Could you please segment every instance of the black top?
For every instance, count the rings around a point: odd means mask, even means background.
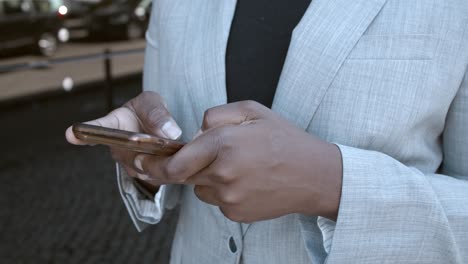
[[[292,32],[303,16],[311,0],[296,0],[292,1],[280,0],[238,0],[229,38],[226,56],[226,73],[227,95],[228,102],[232,102],[244,100],[254,100],[266,106],[271,107],[276,89],[287,53]]]

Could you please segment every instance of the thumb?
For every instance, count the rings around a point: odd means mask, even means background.
[[[160,131],[156,131],[156,134],[158,134],[163,137],[170,139],[175,140],[179,139],[182,133],[181,129],[176,122],[172,117],[168,117],[166,121],[164,122],[160,128],[161,133],[158,132]]]
[[[136,98],[125,105],[135,113],[138,118],[140,125],[144,132],[162,137],[168,138],[174,140],[178,139],[181,135],[182,131],[167,109],[165,104],[162,98],[159,94],[151,92],[144,92]]]
[[[203,131],[225,125],[236,125],[259,119],[264,118],[268,115],[268,108],[254,101],[241,101],[211,108],[205,111],[201,129]]]

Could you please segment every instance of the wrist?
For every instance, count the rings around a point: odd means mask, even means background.
[[[311,176],[312,181],[307,184],[313,188],[308,192],[305,207],[302,211],[309,215],[321,216],[331,220],[336,221],[338,214],[340,204],[342,184],[342,179],[343,169],[341,153],[337,145],[322,141],[321,144],[316,144],[313,151],[316,152],[314,156],[319,158],[315,161],[311,163],[311,167],[309,171],[316,175]]]
[[[329,162],[324,164],[329,167],[327,167],[325,175],[323,181],[322,191],[321,196],[321,205],[318,207],[320,208],[319,215],[334,221],[338,220],[337,219],[340,203],[342,187],[342,179],[343,169],[341,153],[337,145],[329,143]]]

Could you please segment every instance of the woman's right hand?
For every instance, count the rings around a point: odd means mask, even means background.
[[[95,125],[116,129],[145,133],[175,140],[181,136],[182,132],[180,128],[170,114],[167,109],[162,97],[158,94],[154,92],[144,92],[128,102],[123,106],[111,112],[107,115],[98,119],[84,123]],[[127,172],[129,176],[137,178],[155,187],[161,184],[145,175],[139,169],[134,166],[134,161],[135,157],[138,153],[132,151],[119,148],[110,148],[112,158],[123,166]],[[69,143],[77,145],[86,145],[84,142],[75,137],[70,126],[66,131],[66,138]]]

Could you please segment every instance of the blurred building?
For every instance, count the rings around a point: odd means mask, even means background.
[[[66,28],[71,32],[72,38],[95,37],[134,39],[140,38],[144,35],[149,19],[151,0],[53,0],[57,2],[62,1],[63,10],[68,10],[64,15]]]
[[[26,0],[2,0],[0,3],[0,52],[5,53],[18,48],[31,48],[36,52],[46,56],[50,56],[54,54],[60,42],[64,42],[68,41],[69,35],[67,29],[63,27],[63,18],[55,12],[59,9],[55,0],[51,1],[45,0],[40,1]]]

